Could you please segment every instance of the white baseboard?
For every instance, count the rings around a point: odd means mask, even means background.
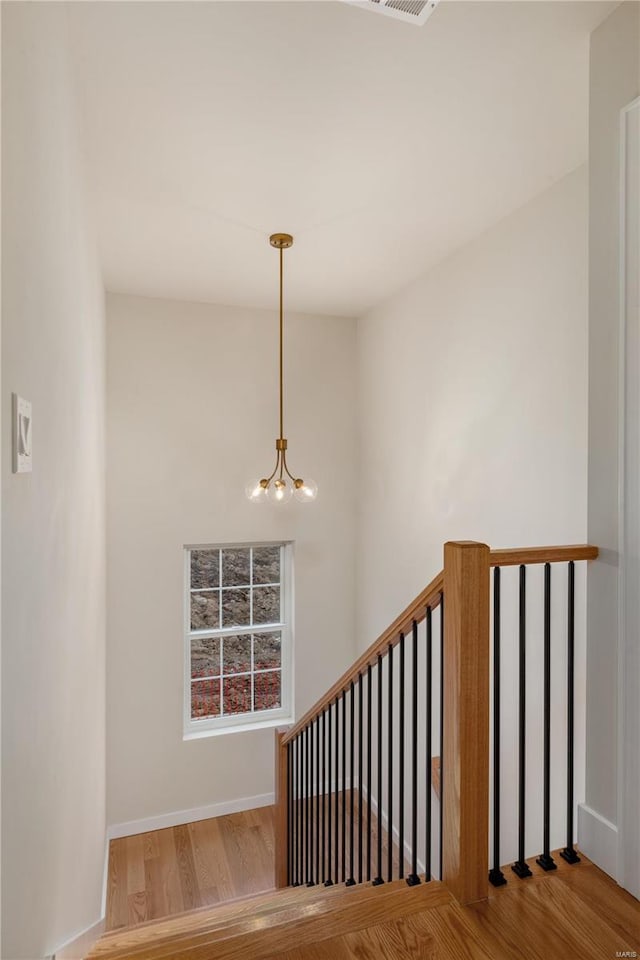
[[[585,804],[578,804],[578,846],[596,865],[613,878],[617,880],[618,831],[616,825],[607,820]]]
[[[104,932],[105,924],[104,917],[77,935],[56,950],[52,957],[52,960],[82,960],[95,944]]]
[[[206,806],[184,810],[171,812],[147,818],[112,825],[107,828],[107,839],[109,840],[172,827],[198,821],[245,811],[274,804],[275,798],[273,793],[260,795],[212,804]]]
[[[109,841],[108,830],[105,835],[105,847],[103,871],[102,900],[101,898],[101,915],[104,919],[106,916],[107,903],[108,883],[109,850]]]

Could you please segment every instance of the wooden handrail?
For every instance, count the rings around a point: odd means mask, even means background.
[[[490,550],[490,566],[502,566],[526,564],[536,564],[552,562],[591,560],[598,558],[599,551],[597,547],[587,544],[579,545],[553,546],[525,548],[514,548]]]
[[[440,604],[444,581],[444,574],[442,570],[431,582],[361,656],[305,714],[284,736],[281,742],[283,747],[301,732],[307,724],[313,720],[337,698],[369,665],[375,665],[379,654],[387,653],[390,646],[395,648],[401,633],[407,634],[415,620],[418,624],[425,619],[428,605],[433,610]]]
[[[599,549],[589,544],[491,550],[486,544],[460,541],[444,544],[444,568],[377,639],[292,728],[276,731],[276,886],[288,883],[289,848],[288,827],[291,772],[288,768],[291,750],[286,747],[329,708],[365,671],[398,644],[402,635],[408,636],[414,624],[424,621],[427,610],[446,602],[447,616],[443,619],[442,705],[443,709],[440,799],[442,810],[442,862],[444,882],[462,905],[487,898],[489,825],[489,677],[490,567],[595,560]],[[343,710],[342,725],[343,735],[347,718]],[[379,718],[383,711],[378,700]],[[391,663],[387,675],[391,679]],[[353,723],[353,692],[351,702]]]
[[[374,666],[378,656],[397,644],[401,633],[407,634],[414,620],[419,623],[425,618],[427,605],[434,609],[439,605],[444,586],[444,573],[442,570],[434,579],[359,658],[282,738],[283,746],[294,738],[341,694],[369,665]],[[588,544],[575,545],[500,549],[489,551],[489,566],[501,566],[569,561],[592,560],[598,558],[598,548]]]
[[[386,653],[390,645],[394,647],[398,642],[401,633],[408,634],[414,620],[419,623],[425,618],[427,605],[434,609],[439,605],[444,585],[444,573],[442,570],[434,579],[359,658],[282,738],[283,747],[294,738],[341,694],[370,665],[375,665],[378,655]],[[489,551],[490,566],[500,566],[597,559],[599,548],[586,544],[578,545],[499,549]]]

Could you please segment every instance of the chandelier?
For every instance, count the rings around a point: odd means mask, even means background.
[[[270,245],[279,251],[279,407],[280,427],[279,436],[276,442],[276,463],[273,472],[267,477],[249,481],[245,488],[248,499],[254,503],[264,502],[266,498],[276,503],[285,503],[295,496],[300,502],[312,502],[317,496],[317,484],[311,479],[296,478],[289,470],[286,457],[287,441],[284,436],[283,367],[283,251],[293,245],[293,237],[285,233],[277,233],[270,236]]]

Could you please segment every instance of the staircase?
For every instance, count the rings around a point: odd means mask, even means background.
[[[226,960],[241,957],[245,960],[258,960],[372,926],[398,920],[429,908],[443,906],[453,902],[453,897],[441,883],[432,883],[427,890],[408,890],[404,882],[396,881],[381,889],[369,886],[347,889],[340,887],[289,888],[242,899],[215,907],[184,913],[167,920],[151,922],[105,934],[88,956],[87,960],[192,960]]]
[[[575,563],[597,558],[597,548],[588,545],[491,551],[484,543],[446,543],[444,569],[294,727],[276,732],[275,891],[106,933],[86,960],[161,960],[211,960],[275,958],[321,957],[312,945],[364,931],[399,942],[388,953],[356,945],[345,957],[458,956],[453,942],[467,924],[471,941],[478,943],[478,906],[539,880],[575,873],[580,859],[574,847],[573,745],[573,706]],[[542,770],[544,814],[539,857],[525,859],[526,678],[527,568],[543,564],[544,711],[539,723],[545,746]],[[568,574],[560,580],[567,595],[566,747],[567,767],[565,795],[554,794],[550,774],[551,732],[551,564],[563,565]],[[519,788],[516,796],[502,796],[500,774],[500,679],[519,688]],[[518,677],[501,678],[501,567],[519,567]],[[517,808],[518,856],[511,870],[502,871],[500,857],[500,816],[506,802]],[[549,847],[551,802],[566,808],[566,847],[554,858]],[[439,929],[450,946],[442,952],[424,951]],[[422,946],[399,943],[408,931],[423,930]],[[487,958],[495,954],[475,947],[467,955]],[[489,871],[489,824],[492,828],[492,867]],[[512,956],[503,944],[495,956]],[[494,734],[489,739],[490,711]]]

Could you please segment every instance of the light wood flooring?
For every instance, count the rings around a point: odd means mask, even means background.
[[[461,908],[444,885],[436,881],[409,889],[402,880],[377,886],[295,888],[254,895],[273,886],[273,810],[266,808],[112,842],[109,881],[109,926],[111,930],[90,955],[98,960],[235,960],[417,960],[561,960],[573,956],[591,960],[640,955],[640,904],[587,859],[571,867],[556,854],[557,870],[546,874],[530,859],[533,877],[521,881],[506,867],[507,885],[497,889],[489,887],[489,900]],[[143,922],[164,915],[162,923]],[[210,909],[223,899],[233,901]]]
[[[107,931],[258,893],[274,888],[274,855],[273,806],[253,810],[110,841],[106,925]]]
[[[510,879],[506,887],[491,889],[488,901],[461,908],[444,885],[436,881],[410,888],[401,880],[379,886],[291,888],[174,917],[156,924],[142,924],[106,935],[91,953],[92,960],[308,960],[502,960],[562,960],[573,956],[593,960],[640,954],[640,904],[587,860],[571,868],[562,862],[556,872],[545,874],[530,861],[535,876],[526,880]]]
[[[106,926],[108,931],[170,916],[186,911],[217,904],[274,889],[274,807],[266,807],[110,841]],[[354,794],[354,852],[353,873],[357,878],[359,870],[358,796]],[[347,810],[345,878],[351,874],[350,849],[350,791],[345,798]],[[343,877],[341,850],[341,834],[339,830],[339,848],[337,862],[325,863],[323,876]],[[371,819],[372,877],[377,874],[377,822],[374,814]],[[382,829],[382,876],[387,878],[389,857],[386,831]],[[392,873],[398,877],[398,849],[395,843],[392,850]],[[335,795],[326,798],[331,805],[335,824]],[[342,794],[338,798],[338,818],[342,816]],[[306,869],[301,860],[302,880],[307,880]],[[366,873],[366,852],[363,845],[363,869]],[[405,861],[405,874],[409,873],[409,865]]]
[[[380,923],[373,919],[366,928],[331,937],[289,950],[272,953],[267,960],[373,960],[378,957],[399,960],[453,960],[458,957],[473,960],[561,960],[572,956],[593,960],[601,960],[618,955],[640,956],[640,903],[595,866],[586,860],[572,867],[563,864],[555,873],[543,873],[529,860],[530,866],[537,871],[532,878],[522,881],[515,879],[500,889],[490,888],[489,901],[462,908],[454,901],[424,910],[412,910],[404,916]]]

